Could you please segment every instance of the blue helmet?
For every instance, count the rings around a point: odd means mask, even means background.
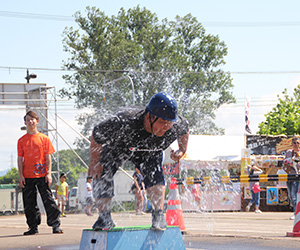
[[[177,117],[178,108],[176,100],[169,94],[164,92],[160,92],[152,96],[152,97],[148,104],[147,103],[146,110],[151,114],[168,121],[174,122],[177,120],[178,116]]]

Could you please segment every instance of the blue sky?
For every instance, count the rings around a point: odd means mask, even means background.
[[[62,41],[62,34],[65,27],[70,26],[76,27],[76,23],[71,18],[76,11],[84,11],[86,6],[96,6],[109,15],[116,15],[120,8],[128,9],[139,5],[148,9],[157,14],[160,19],[167,18],[171,21],[176,15],[183,16],[190,13],[202,23],[207,32],[217,36],[228,45],[228,54],[224,70],[232,72],[234,88],[233,93],[238,100],[237,104],[222,107],[217,113],[216,122],[218,126],[225,128],[227,135],[244,135],[244,113],[243,100],[245,93],[251,98],[250,125],[253,132],[257,132],[257,124],[264,120],[264,114],[274,106],[278,96],[286,87],[291,95],[293,88],[300,83],[300,20],[299,13],[300,1],[262,1],[254,0],[250,2],[236,0],[220,1],[189,0],[183,1],[159,1],[155,0],[147,1],[86,1],[72,0],[32,1],[0,1],[0,27],[1,31],[0,48],[0,83],[12,83],[25,82],[26,68],[44,68],[59,69],[68,56],[63,50]],[[16,160],[16,140],[25,133],[20,130],[25,110],[7,110],[0,106],[0,120],[2,129],[0,133],[0,170],[11,167],[11,154]],[[64,82],[61,78],[62,73],[58,71],[43,71],[31,69],[30,73],[36,73],[39,77],[31,82],[43,82],[50,86],[55,86],[57,91],[63,86]],[[70,104],[67,109],[59,106],[58,113],[74,127],[79,129],[74,120],[78,112],[72,109]],[[58,124],[59,132],[65,136],[71,145],[77,135],[70,132],[64,124]],[[64,143],[60,142],[60,149],[67,147]],[[47,16],[52,16],[51,20],[47,20]],[[25,69],[13,69],[18,66]]]

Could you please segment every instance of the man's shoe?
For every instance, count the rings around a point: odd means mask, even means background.
[[[24,235],[34,235],[39,233],[38,230],[38,228],[36,227],[32,227],[34,228],[28,228],[30,229],[22,234]]]
[[[245,210],[247,211],[245,212],[249,212],[250,208],[250,205],[248,205]]]
[[[162,210],[153,210],[152,213],[152,224],[151,229],[153,230],[162,231],[166,230],[167,226],[167,224]]]
[[[109,230],[116,226],[111,217],[111,216],[110,212],[105,212],[100,214],[97,220],[92,227],[95,231],[104,230]]]
[[[53,234],[62,234],[65,232],[63,230],[58,227],[54,227],[53,230]]]

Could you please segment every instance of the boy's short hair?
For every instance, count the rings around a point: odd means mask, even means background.
[[[92,177],[90,176],[88,176],[87,179],[88,180],[92,179]]]
[[[31,110],[32,111],[28,111],[24,117],[24,121],[26,121],[26,116],[29,116],[36,119],[38,121],[39,121],[39,117],[35,112]]]
[[[66,174],[65,173],[61,173],[60,178],[63,177],[67,178]]]

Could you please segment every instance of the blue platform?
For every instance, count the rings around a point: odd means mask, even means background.
[[[80,246],[80,250],[186,250],[182,237],[181,232],[179,227],[169,227],[164,231],[157,231],[151,230],[150,226],[124,227],[116,227],[108,231],[95,231],[91,229],[84,229],[82,235]]]

